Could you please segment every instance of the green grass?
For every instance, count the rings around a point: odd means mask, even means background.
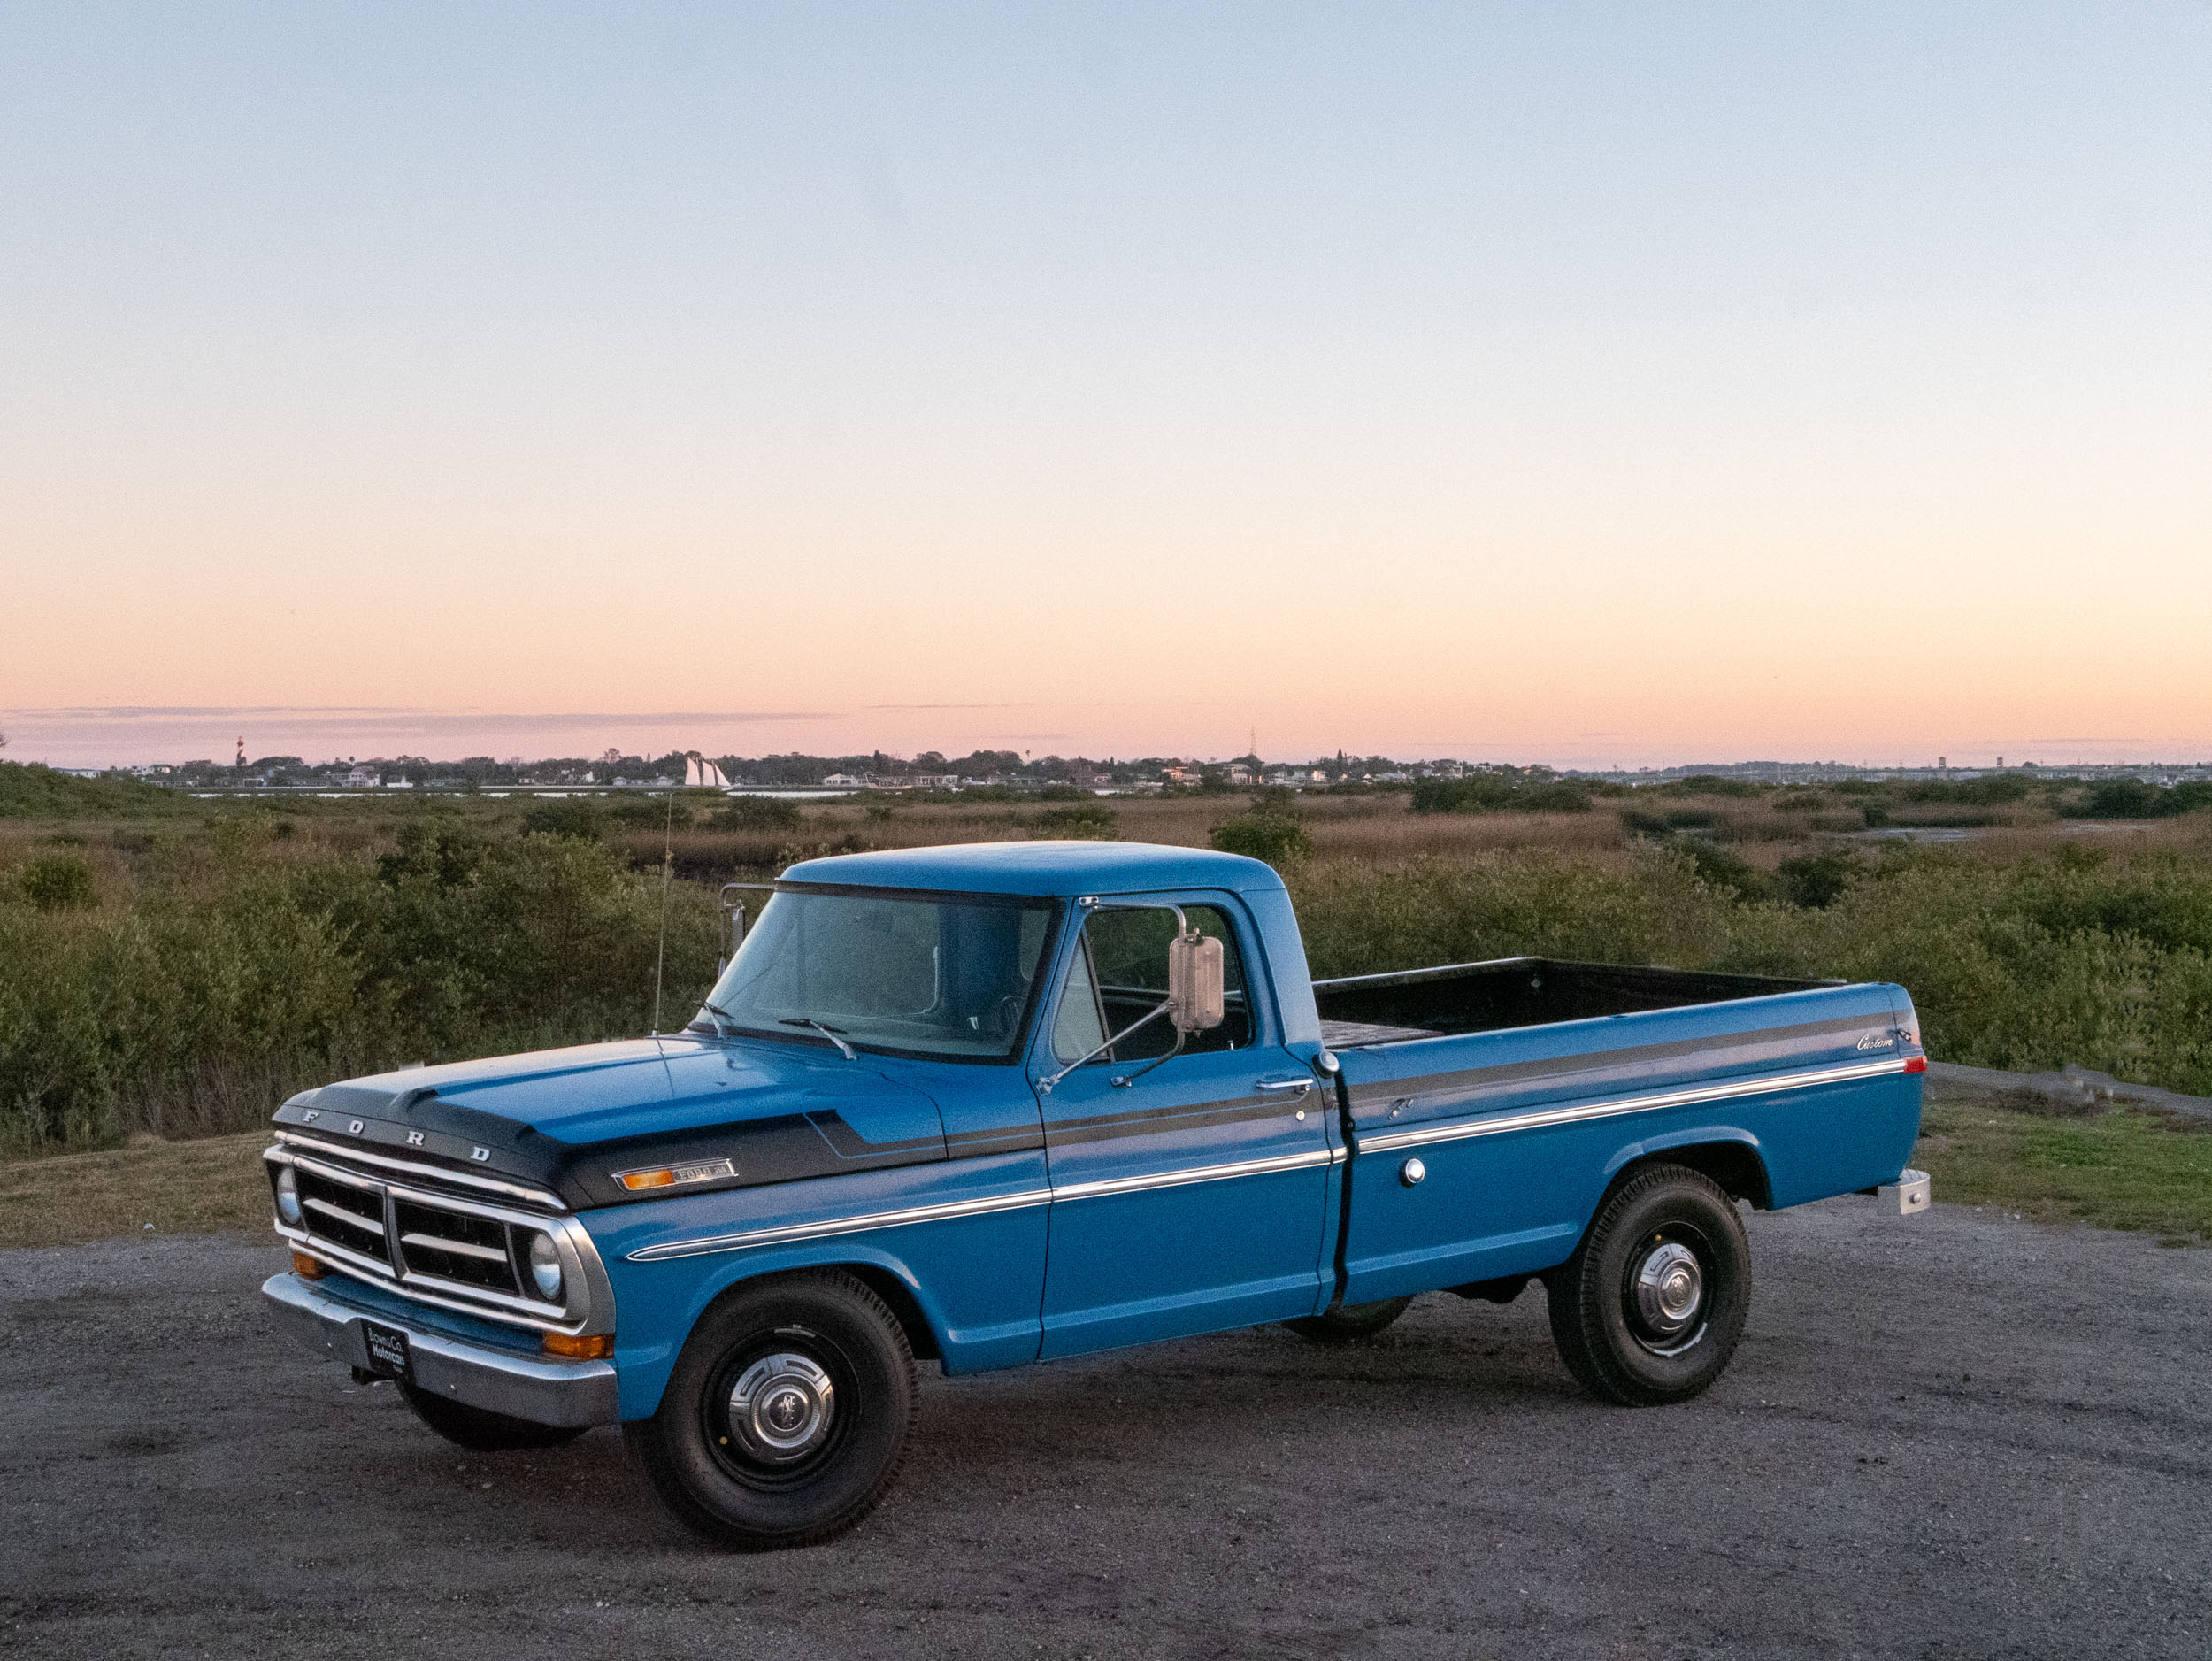
[[[1976,1102],[1931,1097],[1913,1162],[1930,1173],[1938,1201],[2003,1209],[2026,1219],[2154,1234],[2162,1244],[2180,1246],[2212,1242],[2212,1131],[2187,1127],[2139,1111],[2117,1109],[2085,1118],[2064,1118]]]
[[[178,1143],[152,1143],[0,1165],[0,1248],[67,1245],[116,1236],[266,1228],[270,1219],[270,1197],[260,1154],[271,1139],[260,1132]]]

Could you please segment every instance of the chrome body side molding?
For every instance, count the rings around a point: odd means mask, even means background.
[[[1535,1110],[1413,1127],[1379,1134],[1358,1135],[1356,1151],[1378,1153],[1468,1138],[1500,1134],[1564,1124],[1906,1073],[1909,1068],[1909,1057],[1894,1057],[1886,1059],[1794,1073],[1737,1080],[1654,1095],[1613,1099],[1572,1106]]]
[[[825,1238],[1119,1194],[1249,1177],[1337,1163],[1346,1157],[1342,1149],[1318,1149],[1294,1155],[1139,1175],[810,1222],[775,1226],[644,1247],[626,1254],[626,1261],[647,1262]]]

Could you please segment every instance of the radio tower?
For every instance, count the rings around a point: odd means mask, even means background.
[[[235,766],[242,771],[247,764],[246,752],[242,734],[237,740]]]

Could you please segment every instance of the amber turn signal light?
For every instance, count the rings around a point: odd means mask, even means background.
[[[311,1280],[320,1278],[327,1272],[324,1265],[306,1253],[295,1249],[291,1253],[292,1266],[294,1273],[303,1278]]]
[[[673,1185],[676,1180],[676,1173],[672,1168],[636,1171],[619,1173],[618,1179],[626,1188],[634,1191]]]
[[[571,1335],[556,1333],[543,1334],[542,1348],[547,1354],[572,1359],[593,1359],[611,1358],[614,1348],[612,1334]]]

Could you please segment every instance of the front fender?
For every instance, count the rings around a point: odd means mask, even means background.
[[[683,1344],[704,1311],[731,1287],[761,1276],[810,1268],[861,1267],[895,1284],[926,1326],[948,1373],[978,1371],[1033,1361],[1040,1347],[1047,1200],[1039,1154],[904,1170],[879,1171],[824,1180],[615,1208],[585,1214],[613,1283],[619,1316],[615,1357],[625,1420],[655,1412]],[[837,1229],[818,1238],[774,1239],[795,1229]],[[847,1227],[839,1220],[901,1219],[867,1227]]]

